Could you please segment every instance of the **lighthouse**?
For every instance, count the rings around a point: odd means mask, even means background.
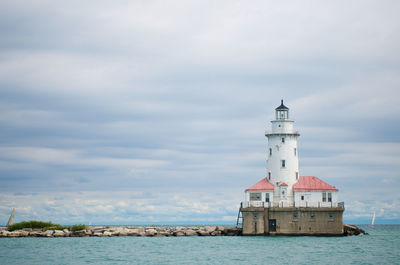
[[[281,104],[275,110],[275,120],[271,121],[271,131],[267,131],[265,135],[268,139],[267,170],[268,181],[274,185],[273,201],[286,205],[292,205],[294,201],[292,186],[298,181],[299,175],[299,166],[297,140],[299,133],[294,131],[294,121],[290,120],[289,112],[289,108],[284,105],[283,100],[281,100]]]
[[[338,202],[338,189],[314,176],[299,176],[299,156],[297,139],[300,135],[294,128],[294,121],[290,119],[289,109],[281,99],[281,103],[275,110],[275,119],[271,121],[271,129],[266,131],[265,135],[268,139],[266,176],[255,184],[245,190],[245,201],[241,203],[238,220],[241,212],[242,216],[243,235],[291,234],[296,235],[343,235],[343,223],[342,219],[344,208],[344,202]]]

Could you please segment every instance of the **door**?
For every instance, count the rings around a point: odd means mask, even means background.
[[[276,232],[276,219],[269,219],[269,232]]]

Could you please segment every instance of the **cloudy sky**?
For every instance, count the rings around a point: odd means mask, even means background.
[[[245,189],[265,177],[267,140],[264,134],[282,97],[291,111],[291,116],[301,134],[299,141],[300,175],[314,175],[339,188],[341,201],[346,203],[345,222],[369,223],[372,213],[376,211],[376,223],[400,223],[400,21],[398,17],[400,1],[87,1],[2,1],[0,7],[0,226],[6,223],[12,208],[16,207],[16,221],[35,219],[60,223],[135,224],[170,223],[222,223],[233,224]]]

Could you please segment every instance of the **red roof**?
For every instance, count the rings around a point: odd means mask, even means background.
[[[288,183],[287,185],[284,181],[283,183],[279,184],[279,186],[288,186]]]
[[[337,188],[326,183],[318,178],[314,176],[300,176],[300,177],[297,183],[293,185],[293,190],[296,191],[311,191],[332,190],[337,191],[338,189]]]
[[[268,178],[265,178],[263,179],[252,186],[250,188],[246,189],[246,191],[263,190],[274,190],[274,186],[266,179]]]

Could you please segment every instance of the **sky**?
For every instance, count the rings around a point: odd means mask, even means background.
[[[264,134],[274,116],[274,110],[283,98],[300,135],[298,145],[301,175],[318,177],[339,189],[340,200],[345,202],[344,223],[369,223],[375,211],[377,223],[400,223],[400,38],[399,1],[206,1],[73,1],[34,1],[2,0],[0,6],[0,224],[6,225],[12,209],[16,208],[15,221],[40,220],[64,224],[176,224],[195,223],[235,224],[239,205],[244,198],[244,190],[266,176],[267,139]]]

